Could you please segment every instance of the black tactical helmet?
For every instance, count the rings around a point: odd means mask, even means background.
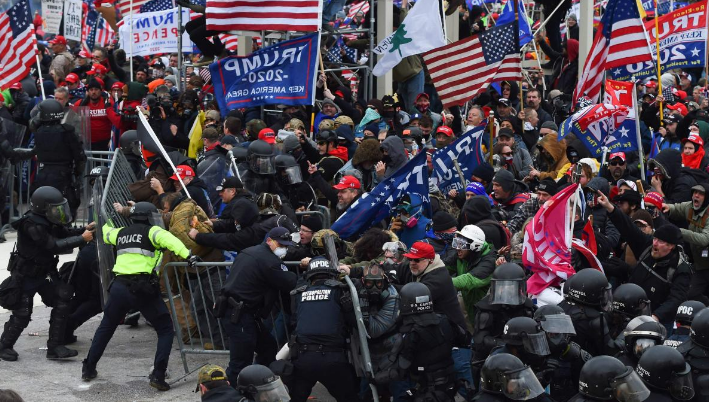
[[[631,320],[623,332],[626,351],[634,356],[639,357],[647,350],[657,345],[662,345],[667,333],[666,328],[660,323],[656,321],[650,316],[640,316]]]
[[[631,283],[627,283],[619,286],[613,293],[613,301],[612,303],[614,312],[620,313],[627,318],[630,319],[643,315],[651,315],[651,310],[650,301],[647,296],[646,291],[636,284]]]
[[[324,274],[331,276],[332,278],[337,277],[338,273],[337,269],[331,266],[331,264],[329,260],[323,257],[315,257],[310,260],[307,272],[305,274],[305,279],[310,280],[313,276],[317,275]]]
[[[72,215],[66,199],[58,189],[50,186],[42,186],[35,190],[30,199],[30,207],[32,212],[38,215],[44,216],[51,222],[56,224],[65,225],[72,221]]]
[[[571,319],[559,305],[552,305],[548,304],[538,308],[535,312],[533,317],[535,321],[539,322],[543,330],[552,336],[559,334],[575,335],[576,333],[575,328]]]
[[[401,315],[410,315],[433,312],[433,302],[429,288],[421,282],[412,282],[405,285],[400,291]]]
[[[699,311],[703,310],[706,306],[702,303],[698,301],[694,300],[689,300],[682,303],[678,308],[675,320],[677,322],[681,325],[691,325],[693,321],[693,318],[697,315]]]
[[[694,315],[691,326],[691,331],[690,336],[692,341],[696,344],[706,349],[709,349],[709,309],[703,309],[698,313]]]
[[[280,169],[295,166],[297,166],[297,163],[294,157],[290,155],[284,154],[280,155],[278,155],[274,158],[275,166],[275,167]]]
[[[142,201],[137,203],[131,207],[130,212],[130,218],[135,221],[148,222],[150,217],[155,213],[158,213],[158,210],[156,206],[149,202]]]
[[[635,371],[648,387],[668,391],[675,400],[689,400],[693,398],[695,394],[692,381],[691,368],[679,351],[669,346],[660,345],[648,349],[640,358]]]
[[[129,130],[120,135],[120,146],[121,150],[125,153],[132,153],[137,156],[141,156],[140,149],[140,144],[136,130]]]
[[[509,320],[505,325],[503,331],[502,340],[509,345],[520,346],[524,346],[524,350],[530,353],[542,356],[549,355],[550,351],[545,332],[541,328],[538,322],[531,318],[527,317],[516,317]]]
[[[46,123],[59,122],[63,119],[64,115],[64,110],[63,106],[59,102],[54,99],[47,99],[39,103],[40,121]]]
[[[483,391],[495,394],[502,394],[513,400],[525,400],[534,398],[545,392],[537,378],[529,367],[525,366],[523,362],[515,356],[505,353],[500,353],[488,357],[482,366],[481,373],[480,385]]]
[[[621,361],[614,357],[603,355],[594,357],[585,363],[580,372],[579,381],[579,391],[582,395],[599,400],[636,401],[641,401],[650,396],[650,392],[632,368],[624,365]]]
[[[524,304],[527,298],[526,285],[526,277],[524,269],[519,265],[512,263],[504,263],[496,268],[493,273],[489,294],[490,294],[491,304],[518,305]]]
[[[584,305],[598,307],[606,311],[610,311],[612,304],[612,288],[604,274],[596,269],[588,268],[580,271],[567,280],[564,287],[565,299]]]
[[[289,155],[278,155],[274,158],[275,166],[278,172],[279,178],[286,184],[296,184],[302,182],[302,175],[300,167],[293,156]]]
[[[237,380],[237,388],[239,392],[251,400],[263,401],[290,400],[290,399],[280,378],[271,371],[268,367],[262,365],[254,364],[244,368],[239,374]]]
[[[249,143],[247,158],[249,163],[249,167],[254,173],[266,175],[275,173],[275,168],[273,160],[273,146],[262,140],[256,140]]]
[[[326,129],[320,131],[317,136],[317,141],[319,142],[323,141],[328,143],[332,142],[336,144],[338,143],[338,137],[335,131]]]

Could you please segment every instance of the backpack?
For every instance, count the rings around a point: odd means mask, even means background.
[[[511,245],[511,239],[512,235],[509,229],[496,220],[492,219],[485,219],[476,223],[476,226],[481,227],[486,225],[491,226],[495,226],[498,230],[500,232],[501,238],[504,242],[503,247]]]
[[[438,200],[439,210],[440,210],[448,213],[454,217],[458,217],[460,214],[460,209],[454,201],[454,200],[446,197],[439,191],[430,193],[430,198]]]

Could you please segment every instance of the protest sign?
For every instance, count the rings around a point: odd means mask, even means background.
[[[131,36],[130,25],[131,18],[124,18],[125,23],[119,27],[120,47],[124,49],[129,53],[131,48],[131,38],[133,42],[132,47],[133,55],[147,56],[159,53],[170,53],[178,51],[178,8],[168,10],[135,14],[132,18],[133,31]],[[186,31],[182,38],[182,51],[189,54],[192,50],[192,44]],[[182,21],[184,25],[190,21],[188,8],[182,7]]]
[[[64,15],[64,37],[68,40],[81,41],[82,27],[82,23],[83,19],[82,14],[82,0],[67,0],[65,4]]]
[[[58,34],[60,28],[64,5],[64,0],[44,0],[42,3],[42,11],[41,11],[45,26],[44,30],[46,34]]]

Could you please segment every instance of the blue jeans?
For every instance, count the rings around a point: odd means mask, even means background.
[[[424,83],[425,79],[423,69],[420,72],[407,80],[403,82],[398,83],[398,91],[401,95],[400,99],[404,104],[404,110],[409,111],[413,111],[416,96],[424,91]]]
[[[323,23],[328,23],[332,21],[336,14],[343,9],[346,2],[346,0],[331,0],[324,5],[322,16]]]
[[[473,383],[471,367],[472,349],[466,348],[453,348],[452,355],[456,372],[456,378],[468,381],[469,384],[472,388]],[[458,393],[465,398],[468,396],[465,388],[459,388]]]

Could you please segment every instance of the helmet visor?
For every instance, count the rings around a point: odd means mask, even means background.
[[[512,400],[521,401],[533,399],[542,394],[544,390],[531,368],[525,367],[524,369],[514,372],[509,372],[504,374],[506,381],[506,385],[502,390],[504,395]]]
[[[285,402],[290,401],[290,397],[283,383],[279,377],[278,379],[272,382],[263,385],[255,386],[257,392],[253,399],[257,402]]]
[[[643,300],[639,302],[637,315],[645,315],[649,316],[652,314],[651,309],[651,302],[648,300]]]
[[[603,311],[611,313],[613,309],[613,301],[612,286],[609,284],[604,290],[601,296],[600,302],[600,306]]]
[[[527,336],[523,338],[523,345],[526,351],[533,354],[541,356],[546,356],[550,354],[550,349],[547,340],[546,334],[543,332],[536,334],[527,334]]]
[[[250,167],[253,172],[259,174],[271,174],[275,173],[275,168],[272,156],[266,156],[252,155],[250,158]]]
[[[453,238],[452,243],[452,247],[457,250],[470,250],[471,243],[467,239],[457,236]]]
[[[492,280],[490,290],[492,304],[515,305],[519,305],[524,303],[526,299],[526,283],[521,280]]]
[[[681,374],[674,378],[670,385],[669,390],[671,394],[674,399],[683,400],[691,400],[695,394],[690,367],[687,363],[685,372]]]
[[[640,338],[636,340],[633,346],[633,352],[637,358],[641,357],[644,352],[645,351],[650,348],[657,345],[657,341],[655,339],[647,338]]]
[[[568,315],[564,314],[556,314],[552,315],[547,315],[540,321],[542,328],[545,331],[549,333],[560,334],[567,334],[576,335],[576,332],[573,323],[571,319]]]
[[[297,184],[302,182],[302,176],[300,166],[292,166],[284,169],[283,174],[283,178],[287,184]]]
[[[47,219],[51,222],[56,224],[63,225],[69,224],[72,220],[72,216],[68,202],[65,198],[62,203],[54,204],[49,204],[45,215]]]
[[[627,373],[616,378],[610,383],[613,390],[614,397],[620,402],[640,402],[645,400],[651,395],[649,390],[640,378],[637,373],[630,368],[629,367]]]

